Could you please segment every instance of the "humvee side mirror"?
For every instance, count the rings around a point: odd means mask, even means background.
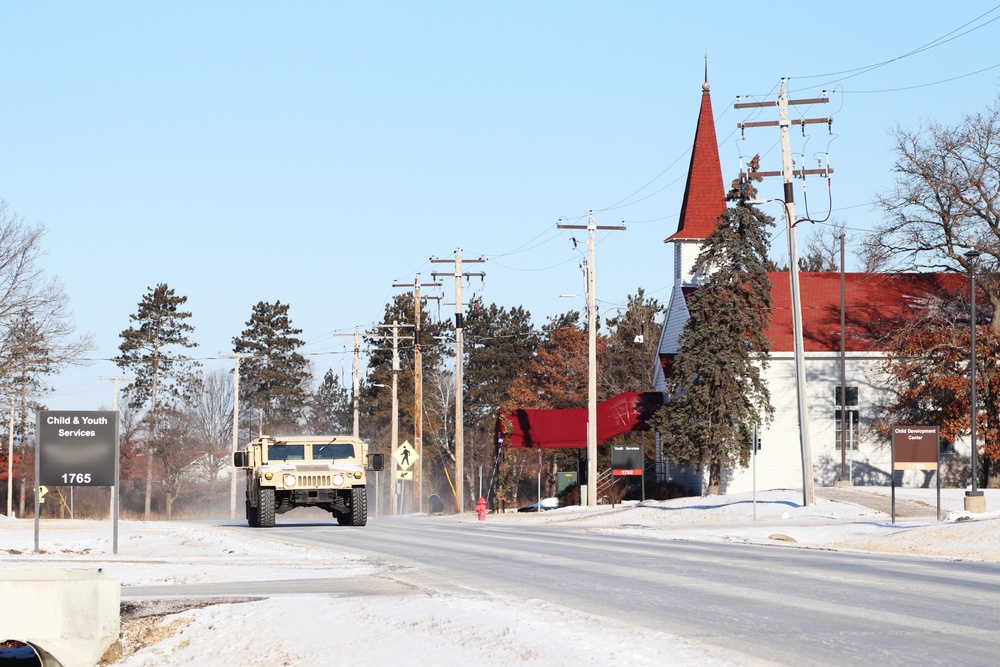
[[[384,454],[379,453],[377,454],[369,454],[367,458],[368,458],[368,469],[374,471],[379,471],[383,470],[384,466]]]
[[[242,468],[247,466],[246,456],[246,452],[242,451],[238,451],[233,453],[233,463],[234,467]]]

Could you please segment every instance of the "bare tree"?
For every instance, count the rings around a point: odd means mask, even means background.
[[[840,236],[844,235],[844,247],[850,247],[854,237],[846,232],[846,224],[840,220],[827,224],[823,224],[813,227],[806,246],[806,253],[799,261],[800,269],[804,271],[821,272],[840,272]]]
[[[155,456],[161,467],[160,485],[164,491],[166,518],[172,520],[173,504],[181,494],[192,475],[191,466],[202,452],[198,440],[193,431],[188,414],[173,407],[164,406],[161,404],[156,443]]]
[[[199,390],[194,393],[188,411],[192,435],[201,445],[204,456],[198,460],[198,467],[205,475],[206,481],[212,482],[218,479],[222,470],[228,469],[230,462],[229,454],[232,438],[233,396],[233,382],[229,372],[221,368],[203,375]]]
[[[986,295],[992,310],[991,328],[1000,330],[1000,285],[993,278],[1000,254],[1000,98],[996,98],[983,113],[967,114],[954,127],[932,122],[913,130],[898,127],[893,131],[896,159],[893,170],[896,176],[894,186],[877,196],[877,204],[887,215],[887,220],[865,239],[867,256],[899,270],[933,270],[968,273],[973,261],[964,255],[973,247],[982,254],[976,274],[977,283]]]

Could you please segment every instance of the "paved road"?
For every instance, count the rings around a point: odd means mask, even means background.
[[[308,522],[282,521],[269,533],[282,539],[378,556],[390,567],[380,580],[243,583],[228,588],[224,585],[122,591],[126,595],[213,595],[271,593],[276,585],[291,593],[306,587],[340,596],[399,594],[407,590],[474,595],[495,594],[543,600],[575,610],[680,636],[740,665],[823,665],[874,664],[884,667],[899,665],[997,665],[1000,645],[1000,565],[747,545],[647,540],[560,528],[492,524],[450,517],[415,517],[372,521],[366,528],[355,529]]]

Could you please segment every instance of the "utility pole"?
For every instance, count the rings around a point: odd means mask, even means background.
[[[354,342],[352,372],[352,399],[353,415],[352,436],[359,439],[359,392],[360,386],[359,367],[360,345],[360,335],[357,327],[354,334]]]
[[[595,230],[625,231],[624,223],[614,226],[597,226],[591,210],[586,226],[557,224],[558,229],[586,229],[588,233],[587,273],[588,357],[588,409],[587,432],[587,506],[597,506],[597,421],[596,378],[596,295]]]
[[[423,388],[422,383],[421,321],[422,308],[420,275],[418,272],[412,284],[393,283],[393,287],[414,287],[414,324],[415,328],[414,339],[414,395],[415,409],[414,432],[414,449],[418,459],[416,482],[414,486],[416,495],[418,512],[422,513],[422,476],[423,457],[422,446],[422,424],[423,420],[422,399]],[[439,282],[428,285],[430,287],[443,287]],[[427,298],[442,298],[439,296]]]
[[[807,124],[823,123],[832,128],[832,118],[798,119],[788,120],[788,105],[821,104],[830,102],[827,97],[792,100],[787,99],[786,79],[782,77],[777,102],[736,103],[733,108],[740,109],[778,106],[779,120],[738,123],[739,129],[770,126],[778,126],[780,131],[782,158],[782,170],[778,172],[754,172],[758,177],[781,176],[784,184],[784,198],[778,201],[783,202],[787,228],[792,309],[794,350],[800,444],[802,460],[803,490],[803,505],[815,504],[810,444],[807,399],[805,391],[805,373],[803,353],[803,339],[796,232],[796,224],[792,180],[797,176],[803,178],[807,175],[827,175],[833,173],[832,169],[793,169],[790,144],[789,129],[791,124],[802,125],[803,136]]]
[[[353,336],[354,341],[352,375],[352,387],[353,425],[352,434],[354,438],[359,438],[359,403],[360,381],[359,368],[360,346],[360,333],[356,327],[354,334],[333,334],[333,336]]]
[[[243,358],[253,357],[255,355],[236,353],[225,355],[217,355],[221,358],[234,359],[233,420],[231,454],[235,454],[238,449],[239,398],[240,370],[240,363]],[[232,467],[230,477],[230,501],[231,519],[236,520],[237,504],[237,487],[236,470]]]
[[[454,273],[442,273],[432,272],[432,278],[436,281],[438,276],[454,276],[456,292],[455,328],[456,338],[456,370],[455,375],[456,389],[455,440],[456,478],[455,483],[457,512],[464,513],[464,497],[463,493],[464,479],[464,457],[463,387],[464,382],[463,375],[464,366],[463,351],[463,337],[462,278],[476,276],[481,278],[485,277],[485,272],[471,273],[462,271],[462,261],[461,249],[456,249],[454,259]],[[482,263],[486,261],[483,257],[475,260],[464,260],[468,263]],[[429,259],[433,263],[446,263],[452,260],[440,260],[433,257]]]
[[[113,409],[116,415],[118,415],[119,409],[119,382],[131,382],[136,378],[115,376],[110,378],[102,377],[98,380],[105,381],[111,381],[114,383],[113,404]],[[109,515],[114,521],[115,515],[114,511],[115,503],[115,487],[112,485],[110,495],[110,504]],[[13,401],[12,403],[12,427],[13,425]],[[10,500],[8,497],[8,508],[10,504]]]

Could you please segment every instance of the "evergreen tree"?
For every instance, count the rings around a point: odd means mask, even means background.
[[[749,460],[753,427],[770,421],[773,414],[769,392],[761,373],[769,363],[769,342],[766,336],[771,310],[771,284],[766,274],[768,242],[766,229],[774,220],[731,192],[729,199],[739,199],[738,205],[726,209],[719,217],[716,228],[705,241],[693,269],[706,277],[705,283],[693,292],[687,303],[690,315],[681,336],[679,349],[667,387],[669,403],[657,411],[667,455],[676,466],[700,468],[707,466],[709,471],[708,496],[720,492],[722,466],[745,466]]]
[[[187,337],[195,329],[187,322],[192,313],[179,310],[187,301],[187,296],[179,296],[163,282],[147,291],[139,303],[137,313],[129,316],[131,321],[137,324],[121,332],[120,356],[116,360],[118,366],[135,374],[135,379],[125,390],[131,406],[139,410],[149,401],[149,435],[146,446],[146,477],[144,519],[149,521],[152,495],[152,456],[155,445],[158,401],[169,403],[171,399],[186,399],[197,381],[192,371],[197,363],[175,353],[172,348],[192,348],[198,345]]]
[[[303,331],[293,327],[288,312],[290,306],[279,301],[272,304],[262,301],[255,305],[250,319],[241,335],[233,339],[235,353],[251,355],[241,361],[240,399],[258,412],[258,422],[264,433],[277,434],[282,430],[295,431],[300,427],[311,381],[307,360],[298,350],[305,342],[296,336]]]
[[[465,321],[465,341],[464,350],[466,354],[464,377],[465,383],[464,393],[466,413],[466,426],[492,434],[497,411],[507,399],[509,386],[528,371],[541,338],[533,328],[529,312],[520,307],[509,309],[492,304],[486,307],[478,296],[469,302]]]
[[[414,439],[416,414],[415,382],[414,297],[412,293],[395,295],[385,307],[381,322],[363,335],[368,351],[368,372],[360,390],[361,436],[373,446],[373,450],[388,454],[391,442],[392,414],[393,355],[392,323],[399,325],[397,346],[398,364],[396,374],[399,442]],[[447,403],[448,395],[439,391],[442,372],[448,373],[444,366],[453,364],[453,339],[449,339],[451,324],[436,322],[421,303],[420,348],[421,352],[423,421],[422,438],[423,479],[422,486],[425,497],[448,484],[442,476],[448,461],[455,462],[451,447],[453,431],[446,426],[454,408],[454,402]]]
[[[652,371],[649,361],[656,358],[660,327],[658,322],[664,311],[656,299],[647,299],[643,289],[639,288],[636,295],[628,295],[626,310],[606,320],[608,330],[606,363],[599,368],[598,378],[600,393],[609,398],[625,392],[644,392],[652,389]]]
[[[495,440],[495,427],[499,409],[508,399],[508,391],[513,382],[528,372],[541,338],[532,325],[529,312],[520,307],[509,309],[492,304],[485,306],[480,296],[469,301],[465,319],[464,421],[466,429],[464,460],[472,482],[480,465],[488,477],[492,473],[496,459]]]
[[[353,432],[353,403],[352,390],[342,385],[339,377],[330,369],[325,374],[323,380],[309,399],[309,417],[308,422],[309,430],[314,434],[348,434]]]

